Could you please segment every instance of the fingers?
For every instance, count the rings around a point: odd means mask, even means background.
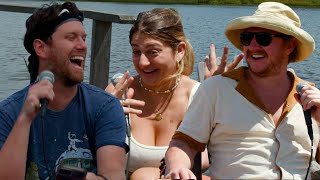
[[[222,54],[221,61],[219,67],[223,68],[223,70],[226,66],[228,61],[228,52],[229,48],[226,46],[225,45],[223,52],[223,56]]]
[[[235,58],[232,63],[228,65],[226,69],[227,69],[227,71],[233,70],[234,69],[239,65],[242,60],[244,56],[244,54],[240,53],[242,54],[240,54],[237,56]]]
[[[141,114],[142,112],[142,110],[138,109],[135,108],[137,107],[141,107],[145,105],[145,102],[140,100],[130,99],[123,99],[125,100],[120,100],[121,105],[122,104],[124,112],[125,112],[125,114],[133,113],[134,114]],[[136,107],[134,108],[131,107]]]
[[[126,71],[123,76],[120,80],[115,86],[115,91],[114,89],[113,94],[119,98],[120,99],[122,99],[122,97],[126,90],[130,85],[133,81],[133,77],[132,77],[128,79],[129,73],[130,72]]]
[[[126,71],[123,76],[116,85],[113,85],[111,82],[105,89],[105,91],[110,93],[116,96],[120,99],[123,99],[123,96],[125,96],[126,91],[131,84],[133,83],[134,79],[133,77],[128,78],[129,76],[129,71]]]
[[[107,87],[106,86],[105,91],[111,93],[112,95],[113,90],[114,92],[115,86],[111,83],[109,83]]]
[[[134,94],[134,89],[133,88],[130,88],[127,90],[127,94],[126,95],[128,99],[132,99]]]
[[[307,110],[314,106],[319,107],[320,107],[320,91],[316,87],[308,85],[305,85],[301,90],[299,94],[300,94],[300,99],[301,105],[302,105],[304,110]]]
[[[54,95],[53,87],[52,83],[47,80],[43,80],[33,85],[29,88],[25,102],[22,108],[21,113],[30,118],[30,119],[34,119],[40,109],[40,99],[47,99],[49,102],[53,100],[55,93]]]
[[[210,44],[210,51],[208,63],[207,65],[209,69],[212,69],[212,67],[216,66],[216,51],[215,46],[214,44]]]
[[[141,107],[145,105],[145,102],[141,100],[131,99],[123,99],[125,100],[120,100],[121,104],[124,106],[136,106]]]
[[[209,57],[210,56],[206,55],[204,61],[204,74],[203,72],[204,76],[204,80],[212,76],[212,75],[208,67],[209,63],[210,65],[209,61]]]
[[[169,179],[179,179],[183,180],[196,179],[196,177],[192,172],[192,171],[186,168],[183,168],[178,170],[176,169],[168,173],[168,175],[164,178]]]
[[[129,107],[123,107],[124,113],[127,114],[138,114],[136,115],[142,114],[142,110],[138,109],[136,109]]]
[[[216,53],[215,45],[214,44],[210,44],[210,51],[209,55],[205,56],[204,61],[204,79],[206,79],[214,75],[219,74],[223,72],[223,70],[221,70],[217,64],[217,60]],[[223,64],[225,64],[224,61]],[[225,59],[224,60],[225,62]],[[223,68],[224,70],[224,67]]]
[[[204,62],[205,66],[204,71],[204,79],[206,79],[212,76],[221,74],[228,71],[235,69],[240,63],[242,60],[244,56],[244,54],[241,54],[236,57],[231,64],[228,65],[228,53],[229,49],[228,46],[225,46],[223,50],[223,54],[220,60],[219,66],[217,63],[219,62],[217,62],[219,58],[216,57],[216,51],[215,46],[216,45],[212,44],[210,46],[210,54],[206,56],[205,55]]]
[[[222,73],[225,72],[225,68],[227,64],[228,58],[228,48],[226,45],[224,48],[223,54],[220,60],[220,64],[218,65],[217,66],[217,61],[216,52],[215,45],[213,44],[210,45],[210,50],[209,59],[205,58],[205,65],[206,65],[211,77],[212,76],[217,75]],[[207,75],[207,73],[205,70],[205,75]]]

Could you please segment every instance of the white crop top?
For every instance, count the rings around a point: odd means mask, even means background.
[[[129,172],[133,172],[138,169],[144,167],[159,167],[161,159],[164,158],[168,146],[150,146],[144,145],[136,141],[132,135],[131,133],[130,142],[130,143],[128,141],[128,136],[127,139],[127,144],[129,144],[130,144],[130,149],[128,163],[128,168]],[[188,107],[189,106],[192,100],[194,95],[198,88],[201,83],[197,82],[193,87],[190,94]]]

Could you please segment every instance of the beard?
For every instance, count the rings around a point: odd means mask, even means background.
[[[82,81],[83,80],[79,81],[78,81],[68,78],[67,78],[63,81],[64,83],[64,85],[68,87],[72,87],[81,83]]]
[[[82,73],[75,73],[68,71],[68,69],[67,68],[57,69],[56,68],[52,71],[54,71],[57,77],[62,83],[64,86],[68,87],[72,87],[77,85],[81,83],[84,79],[84,74]]]
[[[248,66],[249,71],[255,75],[259,77],[265,77],[277,75],[283,71],[283,69],[286,69],[288,64],[287,61],[281,62],[283,60],[287,58],[283,55],[280,55],[276,57],[273,58],[279,60],[277,61],[273,61],[268,64],[265,68],[258,70],[256,70],[252,67],[251,66],[247,59],[252,55],[251,51],[248,51],[245,58]],[[268,57],[266,53],[264,51],[260,51],[260,54],[265,55],[263,56]]]
[[[266,77],[275,75],[281,73],[281,67],[277,65],[273,65],[272,63],[272,65],[268,67],[263,70],[258,71],[254,71],[250,66],[250,64],[248,64],[248,68],[250,72],[254,74],[255,76],[262,77]]]
[[[83,73],[82,75],[74,76],[76,75],[64,76],[63,81],[64,85],[68,87],[72,87],[79,84],[83,81],[84,77],[83,79]]]

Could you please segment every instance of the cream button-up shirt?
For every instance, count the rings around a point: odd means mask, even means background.
[[[185,117],[173,138],[184,139],[192,146],[199,150],[204,150],[206,144],[211,157],[210,173],[212,179],[304,179],[307,171],[311,150],[311,143],[308,133],[301,105],[297,103],[293,96],[296,92],[295,87],[299,83],[300,79],[291,73],[290,75],[294,82],[294,84],[285,104],[282,114],[277,124],[275,124],[270,113],[267,112],[264,106],[256,96],[244,78],[245,67],[219,76],[213,77],[203,82],[196,93]],[[319,130],[317,122],[313,120],[314,143],[313,147],[317,147],[319,139]],[[313,155],[315,155],[315,149]]]

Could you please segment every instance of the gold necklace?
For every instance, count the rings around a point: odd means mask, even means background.
[[[181,80],[181,75],[179,75],[176,80],[176,82],[174,86],[170,89],[165,91],[157,91],[149,89],[143,86],[142,82],[141,81],[141,76],[139,79],[139,83],[141,87],[142,88],[146,91],[150,92],[151,93],[162,94],[166,94],[170,93],[166,99],[165,98],[164,102],[159,108],[157,107],[153,114],[155,114],[156,115],[152,118],[150,118],[157,121],[161,121],[163,118],[163,114],[164,112],[167,108],[170,102],[173,95],[173,91],[178,87],[179,83]]]
[[[179,84],[179,83],[181,80],[181,76],[179,75],[176,80],[176,82],[174,86],[170,89],[163,91],[157,91],[150,89],[147,88],[143,86],[142,82],[141,81],[141,77],[139,77],[139,83],[141,87],[142,88],[146,91],[150,92],[151,93],[162,94],[166,94],[170,93],[176,89]]]
[[[173,93],[170,93],[168,97],[166,98],[164,102],[158,109],[158,106],[154,112],[155,116],[155,117],[151,119],[153,119],[157,121],[161,121],[163,118],[163,114],[164,112],[167,108],[170,102],[173,95]]]

